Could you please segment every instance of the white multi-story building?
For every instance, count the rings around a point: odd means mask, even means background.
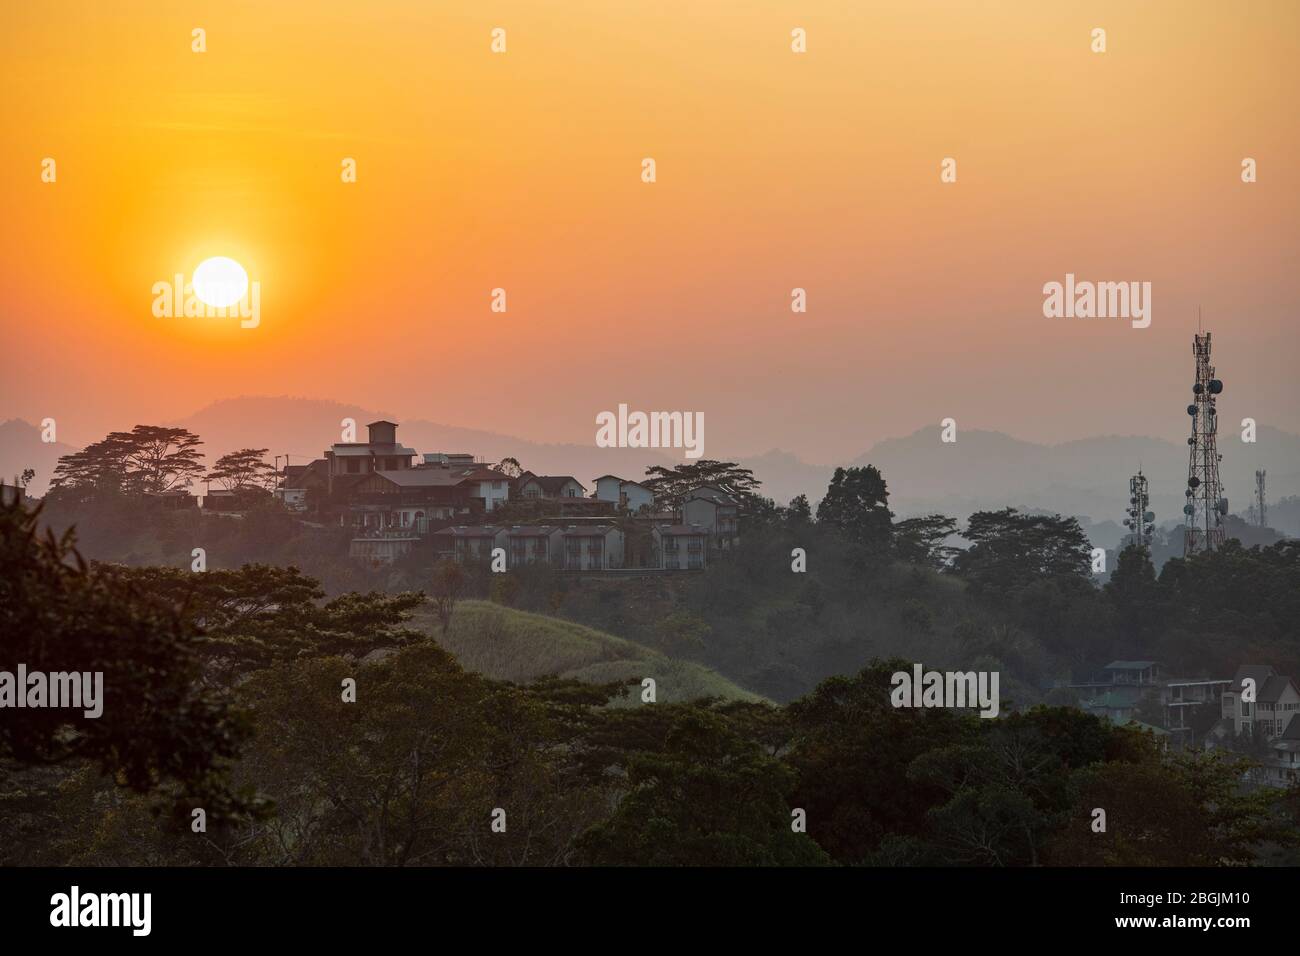
[[[594,480],[595,487],[594,498],[612,503],[619,509],[635,513],[644,510],[653,510],[655,497],[651,489],[636,481],[626,480],[614,475],[604,475]]]
[[[1286,732],[1296,713],[1300,711],[1300,692],[1289,677],[1278,675],[1273,667],[1266,665],[1241,665],[1222,698],[1222,718],[1229,723],[1232,734],[1238,735],[1257,731],[1268,739],[1280,737]],[[1253,688],[1254,701],[1246,700],[1248,688]]]

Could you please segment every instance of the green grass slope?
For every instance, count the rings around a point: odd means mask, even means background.
[[[649,677],[655,679],[658,702],[680,702],[706,697],[759,701],[765,698],[744,690],[703,665],[674,659],[630,641],[573,622],[508,608],[486,601],[468,600],[457,603],[448,635],[444,638],[435,615],[428,607],[416,612],[411,625],[431,635],[468,669],[498,679],[522,683],[549,674],[595,683]]]

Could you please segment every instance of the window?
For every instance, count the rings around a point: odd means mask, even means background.
[[[353,458],[348,458],[346,461],[346,472],[352,474],[360,473],[360,463],[359,459]]]

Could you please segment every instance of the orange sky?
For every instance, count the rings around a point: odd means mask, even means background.
[[[0,417],[57,418],[61,439],[80,443],[138,422],[180,418],[215,399],[245,394],[288,394],[351,401],[391,413],[557,441],[593,442],[597,412],[618,407],[705,412],[709,456],[784,448],[816,462],[851,458],[877,440],[951,418],[1043,442],[1111,432],[1183,437],[1196,305],[1213,331],[1226,413],[1300,432],[1296,301],[1300,290],[1300,4],[953,2],[500,2],[43,2],[6,6],[0,28],[3,347]],[[216,254],[238,259],[261,286],[261,325],[241,330],[237,320],[153,318],[151,286]],[[1152,281],[1154,324],[1140,331],[1119,320],[1045,320],[1041,287],[1070,271],[1082,279]],[[808,289],[808,314],[790,313],[790,289]],[[939,183],[942,157],[958,159],[958,183]],[[808,30],[808,54],[790,53],[790,29]],[[507,289],[509,312],[489,312],[491,288]],[[491,54],[490,30],[505,27],[509,52]],[[358,183],[340,182],[342,158],[357,158]],[[1240,161],[1258,160],[1259,182],[1241,183]],[[1107,53],[1090,52],[1091,28],[1107,29]],[[655,157],[659,182],[641,183],[640,161]],[[207,30],[207,53],[190,52],[192,28]],[[57,183],[40,182],[42,158],[57,160]]]

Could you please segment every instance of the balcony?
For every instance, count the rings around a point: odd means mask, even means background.
[[[413,540],[421,536],[415,528],[359,528],[354,531],[353,540]]]

